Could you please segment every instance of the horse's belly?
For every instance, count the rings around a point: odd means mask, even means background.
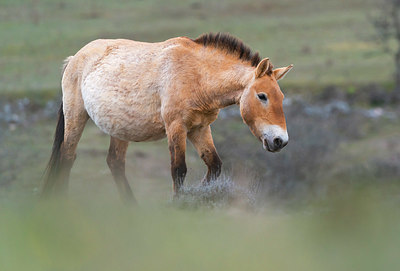
[[[157,91],[144,91],[138,92],[130,91],[126,91],[119,89],[102,89],[95,86],[89,87],[85,86],[82,90],[82,95],[86,110],[91,118],[102,131],[114,137],[128,141],[148,141],[157,140],[165,137],[165,127],[161,115],[161,103]]]

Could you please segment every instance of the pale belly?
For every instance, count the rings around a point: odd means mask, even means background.
[[[97,76],[94,72],[86,78],[83,82],[81,91],[86,111],[98,127],[104,132],[114,137],[128,141],[151,141],[160,139],[165,137],[165,127],[161,115],[161,102],[157,88],[135,88],[134,84],[117,80],[105,79]]]

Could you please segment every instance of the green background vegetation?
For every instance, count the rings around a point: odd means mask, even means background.
[[[246,43],[265,57],[270,57],[275,66],[283,66],[293,63],[295,68],[284,84],[306,89],[327,84],[357,85],[373,82],[385,83],[391,78],[394,68],[390,56],[384,53],[374,39],[374,30],[369,18],[377,7],[377,2],[370,0],[339,1],[335,0],[267,1],[258,0],[246,1],[184,1],[180,0],[166,1],[155,0],[137,1],[118,0],[114,1],[46,0],[23,1],[19,0],[3,0],[0,4],[0,92],[15,95],[39,93],[53,96],[59,86],[60,67],[64,58],[75,53],[89,41],[99,38],[125,38],[152,42],[159,41],[178,36],[186,36],[194,38],[205,32],[228,32],[239,37]]]

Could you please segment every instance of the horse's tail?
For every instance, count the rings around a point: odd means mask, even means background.
[[[45,173],[44,185],[43,190],[43,194],[49,194],[53,188],[58,176],[60,170],[61,164],[61,146],[64,140],[64,121],[63,104],[61,101],[61,104],[58,115],[58,120],[54,137],[54,141],[53,144],[52,151]]]
[[[61,164],[61,146],[64,140],[64,126],[65,122],[64,120],[63,105],[62,101],[58,113],[58,120],[55,133],[51,156],[45,171],[44,185],[43,190],[43,195],[49,194],[53,188],[58,176],[60,170]],[[68,64],[72,57],[71,55],[70,57],[66,58],[63,65],[62,70],[63,75]]]

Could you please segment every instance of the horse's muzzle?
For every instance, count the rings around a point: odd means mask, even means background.
[[[282,149],[288,144],[288,140],[285,140],[280,137],[276,137],[271,140],[269,140],[265,138],[263,140],[263,148],[271,152],[278,152]]]

